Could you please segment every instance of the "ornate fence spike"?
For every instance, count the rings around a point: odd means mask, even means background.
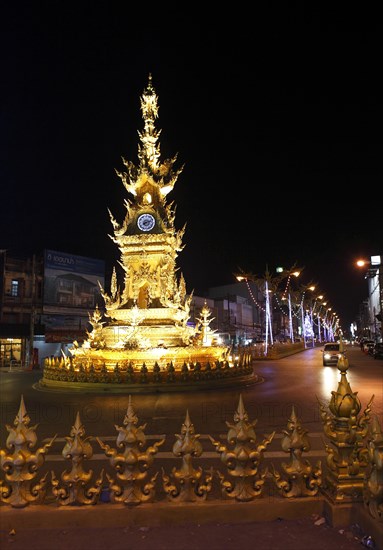
[[[322,473],[320,460],[314,469],[308,460],[301,459],[303,452],[308,452],[311,446],[307,430],[303,428],[301,423],[296,414],[294,405],[292,411],[287,423],[287,429],[282,431],[283,435],[281,443],[283,451],[290,454],[290,461],[287,463],[282,462],[282,468],[285,475],[283,478],[273,466],[272,476],[277,487],[282,495],[289,498],[294,497],[309,496],[313,496],[317,495],[321,482],[321,477]]]
[[[170,501],[187,501],[192,502],[205,500],[212,487],[212,469],[209,470],[203,483],[201,484],[202,468],[195,469],[192,463],[193,457],[200,457],[203,452],[202,446],[199,440],[200,435],[195,433],[194,426],[190,420],[189,413],[187,409],[185,420],[181,428],[181,434],[174,434],[177,439],[173,446],[173,454],[177,457],[181,457],[182,463],[179,469],[173,468],[171,476],[166,475],[163,468],[162,471],[163,487]]]
[[[319,403],[322,422],[325,435],[330,439],[331,445],[324,444],[327,454],[326,462],[328,467],[328,472],[323,482],[322,489],[333,502],[343,502],[362,501],[364,476],[368,461],[368,454],[364,439],[367,434],[373,395],[362,415],[358,416],[361,409],[361,404],[356,392],[353,392],[347,378],[347,372],[349,365],[347,358],[342,356],[339,360],[337,366],[341,375],[337,390],[331,392],[331,398],[327,409]]]
[[[34,453],[31,451],[37,442],[36,430],[37,426],[29,426],[30,420],[25,407],[23,396],[21,396],[20,406],[14,422],[14,427],[6,425],[6,428],[9,433],[6,443],[6,447],[10,452],[0,449],[0,467],[5,473],[5,481],[1,485],[0,500],[16,508],[22,508],[33,502],[38,503],[43,502],[46,492],[46,473],[38,483],[32,484],[35,478],[38,470],[44,465],[46,451],[50,448],[57,436],[57,434],[52,438],[50,442],[41,447]]]
[[[53,471],[51,473],[52,493],[61,505],[86,504],[84,505],[96,504],[99,498],[102,487],[103,479],[103,469],[94,487],[87,487],[92,477],[93,471],[89,470],[87,473],[83,468],[83,463],[84,459],[91,459],[93,455],[93,450],[90,442],[91,436],[84,438],[85,433],[85,429],[81,421],[79,412],[77,412],[74,425],[72,427],[69,437],[66,437],[66,443],[62,452],[63,459],[68,459],[72,461],[72,466],[71,471],[64,471],[61,475],[62,486],[61,487]]]
[[[273,439],[275,432],[265,437],[261,444],[256,445],[255,420],[250,423],[241,394],[234,416],[234,422],[226,422],[228,432],[225,441],[209,438],[228,472],[216,471],[223,497],[229,497],[239,502],[252,501],[265,490],[266,477],[270,478],[284,497],[300,498],[321,492],[321,497],[337,504],[341,502],[359,507],[362,499],[370,515],[370,521],[383,522],[383,434],[377,416],[370,418],[372,398],[363,412],[359,401],[347,381],[345,363],[340,361],[341,378],[337,390],[332,392],[329,406],[319,405],[324,432],[331,442],[325,446],[327,452],[325,481],[321,484],[320,461],[314,469],[302,456],[311,449],[307,431],[302,426],[293,407],[281,440],[282,450],[290,454],[290,460],[282,464],[283,471],[279,472],[272,466],[274,471],[268,476],[268,467],[259,472],[264,452]],[[115,449],[96,438],[110,461],[104,472],[108,483],[103,487],[104,469],[92,483],[92,470],[84,470],[84,460],[94,460],[90,437],[85,437],[85,431],[78,412],[62,452],[63,459],[70,460],[72,467],[57,479],[52,470],[51,492],[60,504],[96,504],[101,500],[136,505],[149,501],[154,501],[158,472],[148,475],[159,447],[166,439],[146,448],[145,425],[139,426],[130,395],[122,427],[115,425],[117,434]],[[0,506],[23,508],[32,503],[48,503],[46,496],[48,485],[45,458],[46,453],[56,439],[56,435],[44,446],[32,452],[37,443],[36,426],[31,426],[22,395],[14,425],[5,427],[9,432],[4,450],[0,448]],[[203,453],[199,435],[195,431],[187,409],[184,422],[173,446],[173,455],[180,460],[179,467],[172,467],[170,475],[162,469],[162,493],[172,506],[173,502],[200,503],[208,498],[212,488],[213,467],[201,474],[201,468],[194,467],[193,460],[201,457]],[[125,363],[121,368],[122,374],[130,368]],[[41,480],[35,479],[39,471]],[[25,512],[14,511],[17,516]]]
[[[274,437],[275,432],[266,437],[261,444],[255,446],[256,436],[254,428],[258,420],[248,422],[248,415],[243,405],[242,395],[240,395],[238,407],[234,415],[234,424],[226,422],[229,429],[227,436],[228,446],[216,441],[210,436],[209,437],[221,457],[221,461],[227,466],[229,475],[235,478],[233,482],[225,481],[224,475],[218,472],[218,476],[220,480],[223,494],[240,501],[250,501],[261,494],[263,488],[264,480],[267,474],[267,469],[258,475],[258,468],[263,458],[263,453]]]
[[[368,439],[368,448],[369,464],[367,468],[364,480],[363,497],[365,507],[368,509],[371,516],[380,522],[383,522],[383,433],[377,416],[375,414],[372,419],[370,430],[370,435]]]
[[[128,408],[123,422],[124,427],[115,426],[118,433],[116,442],[118,450],[112,448],[108,445],[103,443],[98,437],[96,438],[101,447],[104,451],[106,456],[110,458],[109,462],[116,472],[118,481],[107,475],[111,492],[111,498],[112,502],[120,502],[130,505],[137,505],[143,502],[153,500],[155,492],[155,482],[158,472],[151,478],[150,482],[144,485],[144,481],[153,462],[153,457],[158,451],[158,447],[164,443],[164,439],[145,449],[146,438],[144,433],[145,425],[137,427],[138,419],[133,408],[131,401],[131,395],[129,395]]]

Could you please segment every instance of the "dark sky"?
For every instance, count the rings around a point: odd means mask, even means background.
[[[108,236],[112,231],[108,207],[119,222],[124,218],[127,194],[114,169],[123,171],[122,156],[137,163],[138,131],[143,129],[139,100],[151,72],[159,103],[160,148],[163,159],[178,153],[178,166],[185,165],[172,194],[167,197],[176,203],[176,227],[187,225],[179,265],[189,289],[201,294],[209,287],[233,282],[239,268],[262,277],[267,267],[303,265],[302,283],[316,282],[339,315],[344,329],[356,316],[361,301],[367,296],[367,282],[353,264],[357,256],[383,253],[382,174],[382,112],[381,60],[383,29],[376,14],[359,9],[352,21],[332,11],[306,13],[289,9],[245,11],[207,15],[194,5],[195,12],[137,12],[116,2],[52,2],[24,2],[5,7],[1,19],[1,137],[0,166],[1,188],[0,248],[16,251],[39,252],[45,248],[105,259],[110,269],[120,254]]]

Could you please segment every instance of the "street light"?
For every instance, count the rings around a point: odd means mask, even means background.
[[[270,303],[270,297],[276,289],[276,278],[272,278],[266,265],[266,271],[263,279],[250,274],[240,274],[235,276],[238,282],[246,282],[249,289],[249,281],[254,282],[263,295],[265,301],[265,305],[264,309],[265,313],[265,342],[264,355],[267,355],[268,351],[268,345],[273,346],[274,342],[273,338],[271,310]]]
[[[321,343],[321,336],[320,317],[320,313],[322,305],[322,301],[324,297],[323,294],[320,294],[310,301],[310,315],[312,330],[312,334],[313,338],[312,343],[313,348],[315,344],[314,340],[315,338],[315,332],[314,325],[318,326],[318,339]],[[317,319],[317,323],[315,323],[315,315]],[[316,306],[319,302],[319,307]],[[316,307],[318,310],[316,312]],[[313,304],[312,306],[312,302],[314,302]]]
[[[374,327],[374,338],[376,342],[378,338],[378,333],[376,321],[380,322],[381,339],[383,336],[383,324],[382,320],[383,304],[383,272],[381,259],[380,255],[370,256],[370,260],[361,259],[357,260],[356,265],[360,268],[369,266],[368,267],[365,277],[368,281],[369,298],[369,324]]]
[[[288,270],[287,270],[282,267],[279,267],[275,270],[282,275],[279,276],[281,280],[285,278],[287,279],[284,291],[283,291],[281,299],[282,301],[286,299],[286,293],[287,295],[288,304],[289,332],[289,337],[291,342],[294,343],[294,334],[292,316],[291,294],[290,285],[292,277],[298,278],[301,273],[303,268],[297,268],[295,264]]]
[[[306,348],[307,337],[308,329],[308,325],[310,325],[310,330],[312,338],[313,344],[314,344],[313,328],[312,323],[312,316],[311,311],[312,313],[311,301],[310,304],[310,317],[305,316],[305,312],[304,305],[306,292],[309,291],[313,292],[316,287],[312,283],[301,288],[302,293],[300,306],[301,312],[301,320],[302,334],[304,342],[304,347]]]
[[[327,308],[326,307],[325,313],[323,319],[323,324],[322,322],[323,328],[323,336],[324,342],[328,341],[328,323],[327,316],[329,312],[330,310],[331,312],[331,307]],[[327,306],[327,303],[326,304]]]
[[[255,319],[259,324],[257,325],[260,329],[261,333],[260,334],[256,334],[260,340],[263,336],[263,317],[266,317],[266,313],[265,304],[257,297],[261,291],[262,284],[261,286],[262,279],[256,279],[251,273],[243,273],[234,276],[238,282],[242,282],[246,284],[246,287],[253,304],[257,307],[257,318],[254,317],[254,308],[253,311],[253,328]],[[250,283],[254,283],[252,287]],[[261,298],[264,298],[263,293]]]
[[[317,300],[319,300],[320,301],[319,308],[316,314],[317,318],[318,334],[318,340],[321,344],[322,340],[322,328],[321,330],[322,322],[321,314],[322,308],[324,308],[327,304],[327,303],[324,299],[324,295],[322,294],[318,296],[317,295]]]

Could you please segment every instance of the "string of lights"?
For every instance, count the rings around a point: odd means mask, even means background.
[[[282,320],[280,326],[281,333],[287,335],[291,342],[294,342],[294,335],[303,336],[304,342],[310,341],[314,345],[315,338],[322,342],[322,336],[333,338],[334,333],[339,326],[337,318],[328,306],[323,294],[309,296],[308,292],[312,293],[317,292],[317,285],[310,283],[306,285],[300,285],[298,289],[292,287],[292,276],[298,278],[302,271],[297,269],[293,266],[289,271],[278,267],[276,271],[279,275],[272,277],[267,269],[263,278],[243,274],[236,277],[238,281],[246,282],[247,291],[254,305],[261,311],[265,313],[264,325],[266,344],[273,345],[273,328],[272,311],[278,310],[281,320],[288,317],[288,333],[286,333],[287,324]],[[263,305],[258,301],[254,290],[251,286],[250,282],[256,283],[258,289],[262,291],[265,301]],[[285,283],[282,291],[279,287],[285,278]],[[321,315],[322,308],[325,308],[323,317]]]

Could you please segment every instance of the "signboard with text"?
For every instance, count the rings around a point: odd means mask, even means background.
[[[96,305],[102,303],[100,284],[104,288],[105,272],[105,262],[102,260],[50,250],[44,250],[44,289],[43,308],[44,314],[75,315],[86,315],[95,309]]]

